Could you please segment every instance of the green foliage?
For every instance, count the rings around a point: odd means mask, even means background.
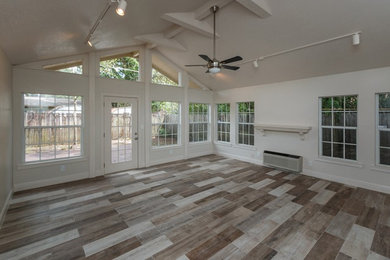
[[[152,113],[156,113],[161,111],[165,111],[168,114],[178,114],[179,112],[179,103],[174,102],[156,101],[152,101],[152,107],[151,105]]]
[[[202,104],[190,103],[189,108],[189,112],[191,113],[195,113],[208,112],[209,106],[208,104]]]
[[[138,80],[139,74],[139,63],[137,59],[132,57],[123,57],[102,61],[100,63],[100,76],[105,78],[118,79],[132,80],[134,81]]]
[[[345,110],[350,111],[356,111],[357,109],[358,97],[356,96],[337,96],[335,97],[327,97],[321,98],[322,105],[322,111],[331,111],[333,108],[333,111],[344,111],[344,104],[345,106]]]
[[[254,113],[254,102],[240,102],[239,104],[238,102],[238,107],[239,113],[246,113],[244,112]]]
[[[387,112],[390,108],[390,93],[381,93],[383,94],[379,94],[379,108],[382,110],[387,110]]]
[[[224,103],[226,104],[218,104],[217,107],[217,111],[221,113],[229,113],[230,111],[230,104],[228,103]]]
[[[165,85],[178,86],[178,83],[172,80],[165,75],[153,68],[152,71],[152,83],[157,84]]]

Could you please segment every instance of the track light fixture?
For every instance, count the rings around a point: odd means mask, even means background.
[[[354,33],[352,37],[352,44],[355,46],[360,45],[360,33]]]
[[[266,55],[253,59],[245,61],[238,65],[248,64],[246,63],[252,63],[255,68],[259,67],[258,61],[259,61],[273,57],[278,56],[308,48],[316,46],[321,45],[338,40],[353,36],[352,37],[352,43],[355,47],[356,46],[360,44],[360,36],[362,33],[362,31],[356,31],[356,32],[343,35],[328,39],[308,44],[290,49],[285,50]]]
[[[89,32],[88,36],[86,37],[85,44],[87,44],[91,47],[93,47],[91,40],[93,34],[101,22],[113,3],[117,3],[116,13],[121,16],[124,16],[126,10],[127,4],[126,0],[108,0],[107,4],[106,5],[99,15],[93,26]]]
[[[127,6],[127,4],[126,0],[118,0],[118,5],[116,9],[116,13],[121,16],[124,16],[125,15],[125,11]]]

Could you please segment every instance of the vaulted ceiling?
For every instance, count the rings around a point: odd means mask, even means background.
[[[261,61],[258,68],[254,68],[251,63],[245,64],[237,71],[225,71],[216,75],[205,74],[205,68],[185,68],[192,76],[213,89],[221,89],[254,85],[381,67],[390,65],[390,0],[260,0],[267,3],[272,13],[268,18],[261,18],[238,2],[232,0],[217,13],[217,58],[222,59],[238,55],[247,60],[314,42],[357,31],[362,31],[360,46],[352,46],[350,38],[343,39]],[[106,4],[106,0],[50,0],[1,0],[0,5],[0,46],[6,53],[13,64],[18,64],[45,59],[84,53],[92,50],[84,44],[85,38],[100,12]],[[123,17],[117,16],[113,10],[109,11],[93,36],[94,48],[98,50],[139,44],[144,42],[138,36],[148,34],[166,33],[174,24],[161,17],[166,13],[185,12],[192,12],[208,3],[208,0],[168,0],[164,1],[142,0],[128,0],[127,14]],[[197,54],[205,54],[212,56],[212,38],[191,30],[185,29],[172,38],[185,48],[184,50],[170,48],[163,44],[156,46],[164,55],[179,65],[204,63]],[[200,20],[212,25],[212,16]],[[221,0],[213,1],[226,2]]]

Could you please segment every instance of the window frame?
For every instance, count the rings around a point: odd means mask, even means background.
[[[359,151],[358,147],[359,135],[359,122],[358,118],[359,112],[358,113],[359,107],[359,94],[343,94],[345,95],[321,96],[318,99],[318,127],[319,131],[318,142],[318,156],[323,159],[344,162],[355,163],[359,163]],[[332,125],[323,127],[331,129],[331,141],[327,142],[331,144],[331,156],[323,155],[323,133],[322,118],[323,120],[322,113],[323,113],[322,108],[322,98],[332,98],[332,106],[330,111],[332,115],[331,117]],[[350,111],[346,110],[346,106],[345,97],[354,97],[356,96],[357,100],[357,104],[356,111],[351,112],[356,112],[356,127],[346,126],[345,127],[345,113]],[[343,120],[344,124],[343,126],[334,126],[334,112],[333,108],[334,103],[333,99],[340,97],[344,97],[344,106],[342,111],[344,114]],[[356,130],[356,144],[350,143],[345,143],[345,130]],[[345,144],[350,145],[355,145],[356,149],[356,159],[349,159],[345,158],[346,153]],[[344,143],[337,142],[333,142],[333,129],[342,129],[343,133]],[[334,143],[343,145],[343,158],[333,156],[333,145]]]
[[[232,143],[232,139],[231,135],[232,131],[231,124],[231,103],[227,102],[228,103],[219,103],[215,104],[215,139],[217,143],[228,144]],[[229,112],[222,112],[224,113],[228,113],[229,115],[229,121],[225,121],[220,123],[218,119],[219,114],[218,107],[220,105],[229,105]],[[229,132],[220,132],[223,133],[229,133],[229,141],[223,141],[219,140],[219,135],[220,131],[218,129],[219,124],[222,124],[229,125]]]
[[[188,114],[188,143],[191,145],[195,144],[210,143],[211,141],[211,105],[210,103],[190,102],[188,104],[187,116]],[[198,141],[191,141],[190,138],[190,134],[199,133],[200,133],[200,131],[194,132],[195,131],[191,132],[190,129],[190,125],[193,124],[205,124],[205,122],[199,122],[201,121],[195,122],[191,122],[190,119],[190,108],[191,104],[202,105],[207,105],[208,109],[207,114],[207,138],[206,140]]]
[[[153,102],[164,102],[177,103],[178,105],[178,123],[176,124],[171,124],[173,123],[167,124],[153,124],[152,119],[153,113],[151,109],[151,130],[150,134],[151,146],[152,150],[155,150],[167,148],[177,147],[182,145],[182,131],[181,133],[182,128],[181,124],[182,116],[182,104],[178,101],[169,101],[163,100],[165,101],[159,100],[152,100],[150,103],[150,108],[152,108]],[[153,126],[156,125],[177,125],[177,144],[173,144],[160,146],[161,145],[154,146],[153,143]]]
[[[249,147],[253,148],[257,147],[255,145],[255,128],[254,130],[255,124],[255,101],[238,101],[240,102],[236,102],[236,108],[235,106],[236,114],[235,118],[236,120],[236,125],[235,123],[236,128],[236,132],[235,137],[236,145],[243,147],[249,148]],[[240,115],[239,108],[239,104],[242,103],[253,103],[253,116],[254,122],[252,123],[240,123],[239,120],[239,113]],[[248,125],[252,125],[253,127],[253,145],[251,144],[239,143],[239,133],[240,135],[239,128],[240,124]]]
[[[86,68],[85,67],[84,60],[82,59],[76,59],[74,60],[68,60],[70,61],[56,63],[43,65],[42,68],[47,71],[51,71],[65,73],[77,75],[84,75],[86,74],[85,70]],[[78,67],[76,66],[81,66],[81,73],[77,73],[62,71],[60,70],[74,67]]]
[[[68,94],[62,94],[56,93],[54,94],[49,92],[44,94],[35,92],[21,92],[21,101],[22,135],[21,146],[22,144],[22,164],[27,166],[32,165],[41,165],[54,164],[57,162],[66,162],[70,161],[79,160],[85,158],[85,144],[84,140],[85,122],[85,96],[78,94],[74,95]],[[25,104],[25,97],[24,99],[25,94],[43,95],[62,96],[69,96],[67,97],[74,96],[81,97],[81,105],[82,103],[81,112],[81,125],[55,126],[38,126],[26,127],[24,122]],[[33,161],[26,161],[26,140],[25,129],[49,129],[51,128],[57,129],[60,128],[65,128],[69,129],[74,128],[80,128],[80,155],[76,156],[71,156],[67,157],[42,160],[41,159]],[[56,135],[54,138],[54,147],[56,147]],[[39,137],[39,145],[42,145],[41,141],[41,137]],[[56,149],[54,149],[54,155],[56,155]],[[41,157],[41,148],[40,153],[39,157]]]
[[[376,132],[375,155],[375,165],[382,167],[389,167],[390,169],[390,164],[381,164],[380,161],[380,148],[381,150],[380,141],[380,133],[381,131],[390,132],[390,128],[382,129],[379,128],[379,118],[380,120],[379,111],[379,96],[382,94],[390,94],[390,92],[378,92],[380,93],[375,93],[375,97],[376,107],[375,111],[376,115],[375,117],[375,121],[376,127],[375,125]],[[390,148],[383,147],[386,149],[390,149]]]
[[[144,59],[145,55],[144,48],[141,47],[143,46],[132,46],[134,47],[129,47],[113,50],[100,51],[96,53],[95,60],[95,72],[96,78],[106,80],[117,80],[127,82],[131,84],[144,83],[144,78],[145,64]],[[118,56],[127,54],[133,52],[138,52],[139,54],[139,69],[138,80],[135,81],[131,80],[119,79],[105,78],[100,76],[100,60],[105,57],[114,56]]]

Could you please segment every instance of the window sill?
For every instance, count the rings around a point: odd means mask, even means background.
[[[316,159],[315,160],[315,161],[320,162],[332,164],[344,166],[359,168],[363,168],[365,166],[361,163],[356,161],[346,160],[341,160],[328,158],[320,157]]]
[[[258,149],[253,145],[254,146],[250,145],[237,144],[233,146],[233,147],[246,150],[255,151]]]
[[[203,145],[208,144],[212,144],[212,142],[210,141],[203,141],[201,142],[189,142],[188,145],[190,146]]]
[[[183,145],[167,145],[169,146],[154,147],[153,146],[151,150],[154,151],[165,150],[174,149],[178,149],[183,148]]]
[[[67,159],[61,159],[46,161],[40,162],[22,163],[17,165],[17,170],[22,170],[27,169],[44,167],[56,165],[67,164],[81,162],[87,161],[87,158],[85,157],[73,157],[75,158]]]
[[[376,165],[372,165],[371,170],[379,172],[388,173],[390,174],[390,166],[378,164],[374,164]]]
[[[232,143],[228,142],[215,141],[214,144],[217,145],[226,146],[231,147],[234,145]]]

